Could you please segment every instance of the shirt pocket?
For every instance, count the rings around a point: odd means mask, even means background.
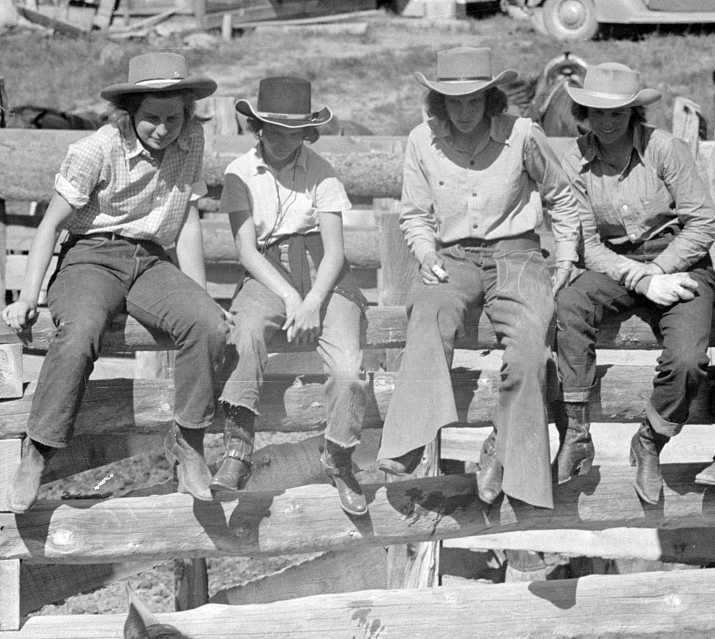
[[[670,193],[662,179],[657,174],[653,169],[646,168],[641,180],[639,197],[642,210],[643,221],[647,224],[647,221],[656,218],[661,217],[663,213],[671,213],[674,203]]]

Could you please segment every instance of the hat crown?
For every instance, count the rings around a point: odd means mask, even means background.
[[[459,47],[437,52],[437,66],[436,73],[438,81],[459,80],[489,80],[493,79],[491,56],[491,49],[484,47]]]
[[[311,86],[309,81],[301,78],[280,76],[265,78],[260,81],[256,108],[257,112],[291,115],[307,115],[311,113]]]
[[[129,60],[128,81],[135,84],[151,81],[170,80],[183,80],[188,76],[186,60],[183,55],[169,52],[153,52],[135,56]]]
[[[619,96],[633,96],[641,89],[640,73],[623,64],[615,63],[603,63],[598,65],[588,67],[584,79],[583,89],[588,91]]]

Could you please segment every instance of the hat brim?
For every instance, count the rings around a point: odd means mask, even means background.
[[[217,88],[217,84],[214,80],[207,77],[196,76],[177,81],[168,81],[165,83],[159,83],[140,85],[132,83],[122,83],[111,85],[100,92],[101,97],[111,102],[116,102],[120,97],[131,94],[158,93],[181,91],[191,92],[197,100],[207,97],[215,92]]]
[[[296,129],[322,125],[328,123],[333,117],[333,113],[327,106],[304,117],[298,117],[287,114],[268,113],[257,111],[246,99],[241,99],[237,101],[235,108],[238,112],[245,116],[257,119],[265,123],[272,124],[292,129]]]
[[[573,86],[567,86],[567,92],[573,101],[582,106],[590,108],[607,109],[612,109],[639,106],[645,106],[653,103],[657,101],[662,97],[660,92],[654,89],[648,88],[642,89],[632,96],[621,96],[615,95],[611,96],[603,93],[595,93],[585,89]]]
[[[480,80],[466,81],[429,81],[422,72],[415,72],[415,77],[419,83],[429,89],[441,94],[449,96],[460,96],[486,90],[494,86],[497,86],[515,81],[519,75],[514,69],[508,69],[503,71],[489,81]]]

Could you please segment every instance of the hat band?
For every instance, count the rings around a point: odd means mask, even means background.
[[[599,97],[609,99],[629,99],[633,98],[637,95],[639,91],[629,94],[610,93],[610,92],[595,91],[584,87],[582,90],[595,97]]]
[[[134,83],[137,86],[147,86],[151,87],[153,86],[162,87],[171,85],[176,84],[183,81],[183,77],[178,79],[152,79],[139,81]]]
[[[315,115],[311,113],[305,114],[292,114],[269,112],[256,111],[256,115],[265,118],[279,119],[290,120],[301,120],[312,119]]]
[[[447,82],[469,82],[478,80],[485,81],[491,81],[493,77],[487,76],[465,76],[461,77],[438,77],[436,81]]]

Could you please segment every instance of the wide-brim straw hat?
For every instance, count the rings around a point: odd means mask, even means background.
[[[512,82],[518,77],[518,73],[512,69],[503,70],[495,76],[492,69],[491,49],[486,47],[459,47],[437,52],[436,78],[432,80],[428,79],[422,72],[416,72],[415,76],[419,83],[429,89],[448,96],[459,96],[485,90],[491,87]]]
[[[186,60],[183,55],[170,52],[152,52],[132,57],[129,62],[128,77],[128,82],[110,85],[100,92],[100,96],[114,103],[123,96],[130,94],[155,93],[181,91],[191,92],[195,99],[205,98],[216,91],[217,85],[213,79],[202,76],[189,76]]]
[[[567,86],[568,93],[573,101],[585,107],[604,109],[612,109],[647,105],[657,101],[661,98],[661,93],[654,88],[642,88],[639,72],[623,64],[612,62],[608,62],[597,65],[587,66],[583,87]]]
[[[263,78],[259,84],[258,95],[255,108],[247,99],[238,100],[235,107],[238,112],[247,117],[258,119],[263,122],[293,129],[303,128],[325,124],[331,120],[333,115],[327,105],[316,111],[312,110],[311,103],[311,85],[309,81],[301,78],[284,76]]]

